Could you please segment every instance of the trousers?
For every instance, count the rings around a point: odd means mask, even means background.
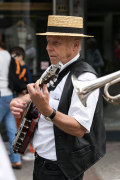
[[[33,176],[33,180],[68,180],[68,178],[67,178],[59,167],[57,163],[57,161],[53,161],[47,160],[37,155],[36,159],[35,157],[34,167]],[[83,179],[83,175],[85,174],[82,174],[77,178],[73,180],[81,180]]]
[[[9,105],[10,105],[10,101],[13,99],[13,95],[8,95],[10,96],[4,96],[0,97],[0,124],[3,119],[4,121],[5,127],[6,129],[9,142],[10,158],[10,159],[12,163],[21,162],[21,158],[20,155],[16,154],[15,155],[12,151],[12,148],[11,147],[13,142],[15,138],[15,134],[17,130],[16,123],[15,119],[11,112]]]

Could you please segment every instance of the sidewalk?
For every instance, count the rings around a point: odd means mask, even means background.
[[[106,144],[107,150],[106,155],[98,162],[96,164],[86,171],[84,176],[83,180],[120,180],[120,142],[107,142],[107,146]],[[15,175],[17,179],[18,180],[32,180],[32,175],[34,162],[32,161],[22,161],[22,169],[20,170],[14,170]]]
[[[107,142],[107,148],[106,155],[97,163],[93,166],[94,169],[97,174],[100,178],[100,180],[120,180],[120,142]]]
[[[85,172],[83,180],[101,180],[96,173],[93,167],[92,167]]]

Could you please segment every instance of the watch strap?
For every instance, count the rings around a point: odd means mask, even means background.
[[[55,116],[56,115],[56,111],[57,110],[53,109],[53,112],[49,118],[52,120]]]
[[[52,120],[55,116],[56,115],[56,111],[57,110],[53,109],[53,113],[48,117],[46,117],[44,118],[48,121],[52,121]]]

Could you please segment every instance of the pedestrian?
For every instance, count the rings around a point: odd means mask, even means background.
[[[26,42],[25,57],[25,61],[31,72],[31,73],[35,75],[36,73],[36,49],[33,44],[33,39],[31,34],[27,34]]]
[[[14,57],[16,58],[14,59],[17,59],[21,66],[26,69],[27,75],[27,83],[32,83],[32,75],[29,68],[26,64],[24,60],[25,58],[25,52],[23,48],[19,46],[17,46],[13,47],[10,51],[10,54]]]
[[[115,40],[115,71],[116,71],[120,70],[120,39],[119,38]]]
[[[32,83],[32,74],[29,68],[25,63],[24,58],[25,60],[25,52],[23,48],[19,46],[16,46],[12,48],[10,52],[13,57],[15,57],[15,59],[17,59],[21,66],[26,69],[27,75],[27,83]],[[24,155],[22,157],[23,160],[30,161],[35,159],[34,153],[36,152],[34,151],[32,146],[30,142],[28,152]],[[24,114],[24,113],[23,111],[21,118],[16,118],[17,128],[18,129],[21,123],[22,118]],[[17,97],[19,97],[25,95],[27,92],[27,90],[25,90],[23,91],[18,94],[17,93]]]
[[[7,179],[12,180],[16,180],[13,170],[11,166],[9,158],[7,153],[6,148],[2,139],[1,134],[0,137],[0,180],[6,180]]]
[[[10,107],[10,102],[13,98],[13,94],[11,90],[8,87],[8,79],[9,67],[11,58],[10,53],[6,50],[4,50],[1,46],[1,42],[3,41],[0,41],[0,88],[1,92],[0,103],[0,124],[3,119],[6,129],[9,142],[9,144],[10,158],[12,167],[16,169],[21,169],[21,159],[20,155],[16,154],[15,155],[12,151],[11,145],[12,147],[12,142],[13,142],[15,138],[15,134],[17,130],[15,119],[11,112]]]
[[[86,60],[88,63],[89,64],[95,69],[98,74],[99,78],[101,75],[101,71],[104,66],[104,62],[101,54],[99,49],[97,47],[97,42],[95,38],[90,38],[88,41],[88,47],[87,56]]]
[[[22,109],[25,108],[30,99],[31,99],[41,114],[36,131],[32,140],[33,147],[35,150],[35,159],[33,175],[33,180],[71,180],[82,180],[85,171],[105,155],[105,129],[103,119],[102,97],[98,88],[88,98],[87,103],[87,107],[84,107],[80,101],[73,87],[71,80],[71,75],[73,74],[77,76],[79,80],[85,81],[92,80],[97,78],[95,70],[83,60],[80,56],[82,37],[90,37],[83,34],[83,18],[80,17],[50,15],[48,19],[47,33],[39,33],[36,35],[46,35],[47,42],[47,46],[46,48],[52,65],[54,65],[61,61],[63,65],[59,74],[58,79],[62,79],[58,83],[56,87],[48,92],[47,85],[43,85],[42,92],[39,87],[39,80],[35,83],[27,85],[27,87],[29,94],[20,98],[17,98],[11,101],[10,106],[12,113],[15,117],[20,117]]]

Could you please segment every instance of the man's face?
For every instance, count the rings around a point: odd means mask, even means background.
[[[61,36],[47,36],[47,43],[48,41],[46,49],[48,53],[51,63],[52,64],[56,64],[60,61],[64,64],[68,62],[70,59],[71,61],[71,58],[73,54],[73,42],[71,42],[69,37]]]

